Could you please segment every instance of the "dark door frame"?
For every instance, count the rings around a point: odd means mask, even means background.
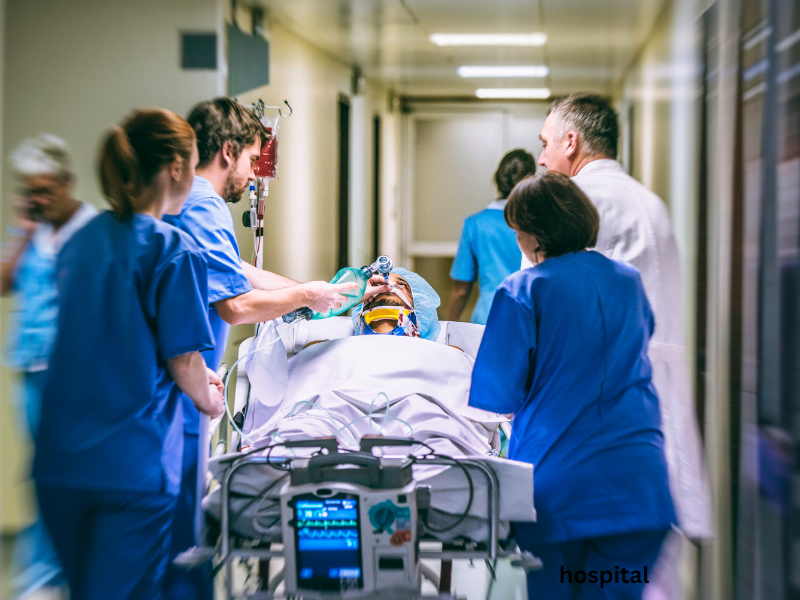
[[[373,116],[373,147],[374,151],[373,166],[373,257],[376,257],[380,254],[380,214],[381,204],[380,200],[381,182],[381,133],[381,118],[378,114]]]
[[[342,268],[348,266],[349,260],[349,240],[350,190],[349,182],[350,172],[350,99],[341,93],[338,100],[338,124],[339,178],[338,201],[338,251],[337,268]]]

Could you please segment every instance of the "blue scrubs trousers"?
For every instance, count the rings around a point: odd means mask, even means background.
[[[544,569],[528,572],[527,577],[528,600],[640,600],[645,585],[644,576],[646,566],[648,579],[652,579],[653,568],[668,530],[639,532],[572,541],[556,544],[527,544],[519,540],[520,546],[542,560]],[[639,581],[634,584],[632,572],[639,572]]]
[[[181,487],[174,518],[168,568],[164,588],[164,597],[168,600],[213,600],[213,582],[211,578],[211,563],[189,570],[182,569],[174,566],[172,562],[177,555],[195,545],[194,534],[194,521],[195,507],[198,500],[196,496],[196,483],[198,463],[199,438],[198,434],[184,432],[184,443]]]
[[[45,586],[61,587],[66,584],[55,549],[41,518],[38,518],[35,522],[18,533],[15,539],[11,559],[11,578],[12,599],[22,598]],[[22,373],[22,379],[19,391],[20,400],[17,404],[18,411],[26,416],[21,426],[23,430],[27,429],[33,440],[38,429],[41,407],[41,398],[42,390],[47,374],[46,370]]]
[[[99,491],[37,485],[37,492],[42,517],[49,530],[69,585],[71,600],[161,600],[167,562],[176,497],[165,492],[158,493]]]

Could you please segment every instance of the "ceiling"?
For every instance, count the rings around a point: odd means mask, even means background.
[[[422,97],[426,96],[473,97],[478,87],[549,87],[553,96],[586,89],[609,94],[644,42],[666,0],[253,0],[253,4],[265,8],[271,18],[326,52],[348,63],[358,66],[366,77],[376,79],[403,96]],[[438,47],[428,40],[432,33],[523,33],[544,32],[549,38],[543,47]],[[541,79],[461,79],[456,71],[460,65],[529,65],[548,65],[551,74]]]

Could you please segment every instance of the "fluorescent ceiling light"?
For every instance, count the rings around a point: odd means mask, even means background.
[[[430,36],[430,40],[438,46],[541,46],[545,44],[548,35],[541,33],[488,34],[448,34],[438,33]]]
[[[549,70],[547,66],[539,65],[533,65],[529,66],[463,66],[459,67],[458,72],[459,76],[466,78],[482,78],[501,77],[524,78],[539,78],[547,76]]]
[[[551,91],[547,88],[481,88],[476,90],[476,95],[478,98],[499,99],[548,99]]]

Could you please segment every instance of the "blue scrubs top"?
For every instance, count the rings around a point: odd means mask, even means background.
[[[512,273],[519,270],[521,259],[521,252],[517,244],[515,232],[505,223],[503,212],[507,200],[500,200],[492,203],[485,209],[469,217],[465,221],[457,252],[450,273],[451,278],[460,281],[474,282],[478,278],[480,294],[471,318],[471,322],[481,324],[486,322],[495,292],[503,280]]]
[[[651,379],[651,368],[646,349],[655,324],[638,272],[631,266],[608,259],[596,252],[577,252],[551,259],[506,278],[495,297],[473,371],[469,405],[501,413],[514,413],[509,457],[534,464],[534,501],[539,522],[517,524],[518,539],[535,545],[641,531],[668,529],[676,520],[668,484],[658,401]]]
[[[205,260],[190,236],[153,217],[135,214],[130,221],[122,222],[106,211],[91,221],[64,246],[57,266],[60,300],[58,329],[42,398],[42,413],[33,468],[34,478],[42,485],[95,490],[179,493],[183,448],[181,393],[168,373],[166,360],[186,353],[213,348],[213,338],[207,319],[207,277]]]
[[[252,288],[243,271],[232,217],[225,201],[218,195],[209,181],[196,175],[190,194],[179,215],[165,215],[164,220],[191,235],[206,258],[208,265],[208,317],[216,343],[215,348],[203,354],[208,367],[215,370],[219,367],[226,349],[230,327],[219,315],[214,307],[215,302],[250,292]],[[185,396],[184,403],[185,432],[197,434],[199,426],[199,414],[190,400]]]

